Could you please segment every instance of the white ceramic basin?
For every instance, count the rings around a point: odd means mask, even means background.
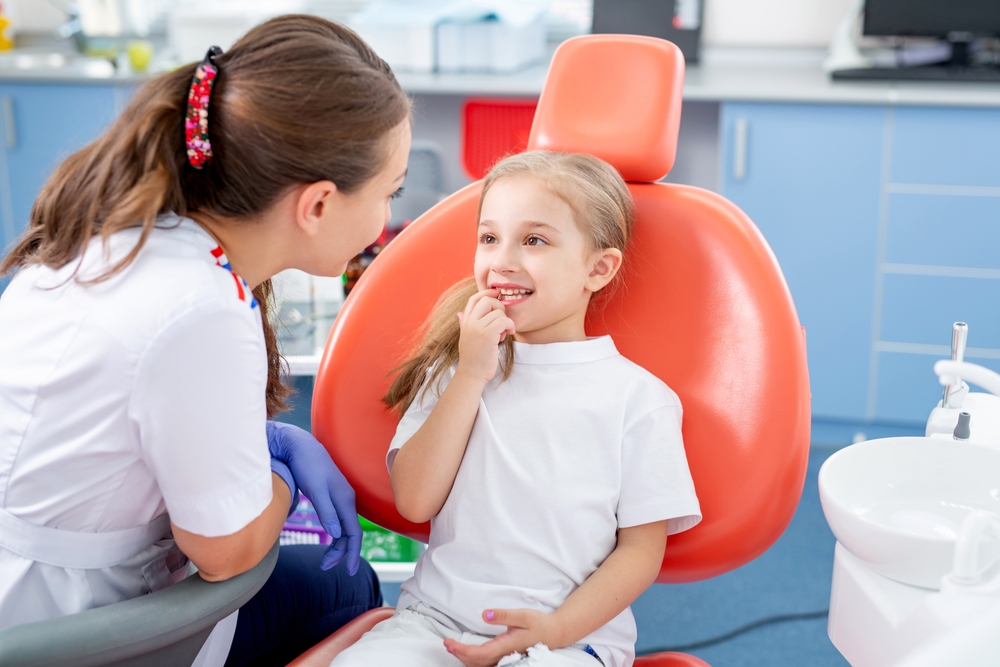
[[[62,74],[98,78],[114,77],[115,69],[111,62],[104,58],[84,56],[55,52],[15,50],[7,53],[0,53],[0,73],[5,72],[48,75]]]
[[[940,588],[942,577],[952,569],[954,549],[963,519],[974,510],[985,510],[1000,520],[1000,451],[972,444],[919,437],[902,437],[867,441],[850,446],[832,455],[824,464],[819,473],[819,491],[824,514],[835,536],[842,545],[878,573],[897,581],[936,590]]]

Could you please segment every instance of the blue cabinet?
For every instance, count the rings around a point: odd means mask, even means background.
[[[962,320],[970,324],[968,360],[1000,370],[1000,188],[1000,109],[982,109],[775,104],[724,104],[720,115],[722,192],[750,215],[770,243],[785,274],[807,335],[814,418],[920,425],[942,393],[932,369],[935,360],[949,355],[951,323]]]
[[[741,207],[760,228],[782,267],[806,333],[814,415],[851,420],[864,420],[866,413],[875,305],[875,279],[883,137],[887,113],[884,108],[779,104],[724,104],[720,113],[721,193]]]
[[[4,131],[2,139],[4,150],[0,160],[0,247],[7,248],[26,226],[34,200],[49,174],[60,161],[98,136],[116,116],[116,101],[123,93],[112,84],[16,84],[0,83]]]
[[[878,282],[882,305],[875,344],[870,416],[887,422],[925,419],[930,406],[940,398],[941,391],[931,370],[935,359],[948,356],[951,324],[957,320],[969,323],[968,360],[1000,371],[1000,222],[1000,109],[901,107],[889,111],[886,143],[888,150],[883,203],[884,247],[879,259]]]

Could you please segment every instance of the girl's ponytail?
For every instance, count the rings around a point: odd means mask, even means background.
[[[67,159],[52,173],[35,202],[26,231],[0,266],[0,276],[32,263],[57,269],[81,258],[88,243],[97,235],[105,239],[121,229],[142,227],[137,246],[93,282],[104,281],[126,268],[139,253],[161,213],[201,212],[222,217],[249,219],[265,211],[293,186],[330,179],[344,194],[356,191],[381,169],[388,155],[387,134],[410,116],[410,102],[387,65],[356,34],[342,26],[314,16],[285,15],[254,28],[214,62],[220,71],[211,97],[209,131],[214,157],[202,170],[191,167],[186,156],[184,120],[190,86],[197,64],[190,64],[147,82],[124,112],[100,138]],[[290,390],[282,381],[282,362],[271,318],[273,307],[271,284],[267,281],[253,290],[261,309],[268,360],[267,408],[270,416],[282,411]]]

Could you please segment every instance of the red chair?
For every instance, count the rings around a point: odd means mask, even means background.
[[[718,195],[698,188],[657,183],[673,165],[680,117],[684,63],[679,50],[670,42],[639,36],[593,35],[568,40],[558,49],[538,104],[528,148],[592,153],[614,164],[629,184],[637,206],[636,234],[628,255],[625,288],[587,321],[590,335],[611,333],[621,353],[662,378],[680,397],[685,409],[683,429],[687,455],[705,519],[697,527],[669,539],[658,582],[689,582],[713,577],[741,566],[764,552],[781,534],[794,514],[804,482],[809,445],[810,401],[804,336],[780,268],[762,235],[742,211]],[[445,288],[470,274],[477,237],[474,231],[481,183],[475,183],[446,199],[415,222],[372,263],[343,308],[327,346],[314,389],[313,429],[356,489],[359,513],[397,532],[426,541],[429,526],[409,523],[396,514],[384,459],[397,419],[378,402],[388,387],[390,372],[402,359],[434,303]],[[327,665],[334,655],[391,611],[377,610],[356,620],[292,664],[296,666]],[[637,659],[638,667],[705,666],[704,661],[682,654],[662,654]]]

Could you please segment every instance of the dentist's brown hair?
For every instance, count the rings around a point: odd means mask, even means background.
[[[625,254],[634,226],[634,204],[626,184],[613,166],[588,154],[532,151],[506,157],[498,162],[485,177],[479,204],[478,221],[486,194],[495,183],[504,178],[521,177],[539,179],[555,194],[567,203],[573,211],[575,222],[588,237],[594,250],[614,248]],[[383,401],[401,416],[427,388],[438,387],[446,371],[459,361],[460,324],[456,315],[464,310],[468,301],[478,290],[475,279],[467,278],[449,288],[434,307],[422,330],[423,335],[411,358],[398,367],[398,373]],[[509,335],[500,345],[500,370],[503,380],[507,380],[513,371],[513,339]],[[619,271],[614,280],[598,294],[603,297],[612,292],[619,282],[623,272]]]
[[[125,269],[137,257],[161,213],[203,212],[224,217],[255,218],[297,185],[330,180],[345,194],[358,190],[382,168],[389,156],[388,133],[409,117],[411,104],[388,66],[350,29],[317,17],[287,14],[252,29],[227,52],[215,59],[220,71],[209,106],[209,132],[215,157],[200,171],[188,165],[183,123],[189,89],[197,62],[179,68],[147,82],[117,120],[99,138],[61,163],[49,178],[35,202],[28,227],[0,267],[0,276],[33,263],[57,269],[81,259],[89,241],[98,236],[105,242],[114,232],[140,226],[140,239],[125,257],[92,282],[104,281]],[[283,365],[271,319],[273,306],[270,280],[253,289],[261,308],[268,361],[267,404],[269,416],[283,410],[289,391],[282,378]]]

